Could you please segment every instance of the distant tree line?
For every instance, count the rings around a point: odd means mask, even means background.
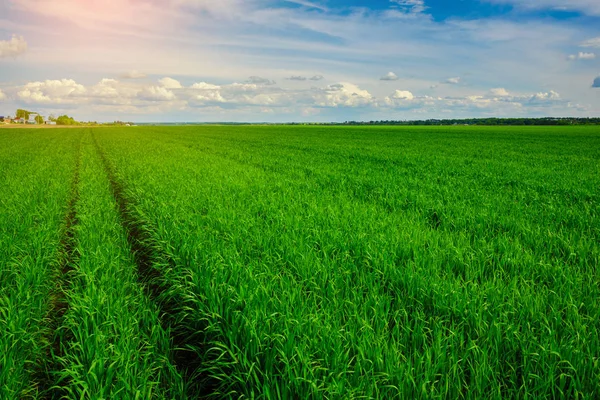
[[[582,118],[566,117],[562,118],[547,117],[543,118],[481,118],[459,119],[439,119],[417,120],[392,120],[370,121],[346,121],[340,125],[397,125],[420,126],[447,125],[477,125],[496,126],[501,125],[546,126],[584,125],[600,125],[600,118]]]

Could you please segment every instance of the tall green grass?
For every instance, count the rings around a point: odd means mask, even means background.
[[[148,297],[140,281],[111,190],[109,179],[103,168],[100,157],[93,143],[91,134],[86,133],[83,140],[79,195],[79,200],[76,205],[77,221],[75,240],[78,259],[68,277],[69,287],[65,296],[69,307],[58,333],[63,348],[60,362],[64,368],[56,374],[60,388],[57,392],[69,398],[142,399],[159,398],[183,398],[185,391],[184,383],[171,361],[171,344],[168,334],[161,325],[158,310]]]
[[[526,128],[446,127],[442,128],[368,127],[152,127],[0,132],[0,230],[0,398],[377,398],[596,398],[600,396],[600,249],[600,131],[595,127]]]
[[[164,295],[183,300],[175,319],[185,325],[201,319],[206,327],[197,336],[203,375],[218,384],[213,396],[328,398],[419,398],[548,397],[593,398],[600,395],[600,325],[599,248],[600,132],[595,128],[444,128],[440,129],[368,128],[216,127],[101,131],[97,136],[126,191],[133,216],[143,223],[154,240],[173,261],[163,272],[171,291]]]
[[[75,164],[75,150],[79,137],[77,132],[63,131],[36,133],[24,130],[17,135],[11,131],[0,131],[0,226],[0,399],[35,398],[40,395],[42,380],[45,380],[51,335],[49,331],[49,297],[52,290],[52,277],[58,265],[58,255]]]

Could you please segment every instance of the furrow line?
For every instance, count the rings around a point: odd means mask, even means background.
[[[96,136],[92,135],[94,144],[101,160],[109,181],[123,227],[137,267],[138,279],[152,301],[157,305],[161,314],[160,319],[164,329],[168,331],[173,344],[172,360],[177,370],[184,379],[190,397],[197,398],[206,398],[215,397],[216,389],[218,383],[199,371],[209,351],[208,346],[202,339],[206,330],[205,320],[189,318],[182,322],[181,313],[188,302],[181,293],[172,289],[173,283],[163,275],[163,271],[174,271],[174,262],[151,235],[149,224],[142,221],[137,216],[134,210],[135,204],[125,195],[125,188],[117,176],[104,151],[98,142]]]
[[[54,284],[49,297],[49,308],[47,316],[48,328],[45,338],[49,344],[46,353],[46,359],[38,363],[36,375],[41,395],[47,399],[60,397],[61,388],[68,384],[57,380],[55,376],[62,368],[60,360],[63,355],[63,342],[69,339],[61,333],[61,328],[64,317],[69,308],[69,304],[66,295],[69,285],[69,276],[78,260],[78,255],[76,249],[76,229],[78,222],[76,207],[79,200],[79,192],[81,161],[81,150],[82,136],[77,144],[73,177],[71,184],[70,197],[64,222],[64,228],[60,242],[57,266],[54,270],[52,280]]]

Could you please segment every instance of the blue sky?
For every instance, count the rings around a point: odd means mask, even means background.
[[[67,113],[80,120],[189,121],[326,121],[511,116],[600,116],[600,67],[600,0],[372,0],[285,0],[5,0],[0,6],[0,115],[12,114],[18,106],[50,115]]]

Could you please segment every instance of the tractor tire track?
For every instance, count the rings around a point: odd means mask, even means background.
[[[92,133],[94,144],[99,155],[108,178],[118,211],[137,269],[139,282],[145,289],[149,297],[156,305],[160,311],[162,327],[169,332],[173,347],[171,359],[178,372],[183,378],[190,398],[204,398],[215,397],[218,382],[197,372],[203,364],[204,355],[209,353],[209,349],[203,338],[203,333],[206,329],[206,323],[202,320],[190,320],[182,321],[178,314],[188,302],[181,293],[171,290],[171,285],[163,275],[158,265],[166,266],[167,270],[173,270],[174,263],[158,242],[152,238],[147,224],[136,218],[134,210],[135,205],[126,195],[124,186],[117,176],[104,151]]]
[[[53,399],[61,396],[61,388],[67,383],[58,381],[55,375],[63,369],[60,360],[63,355],[63,342],[69,339],[61,335],[61,328],[64,317],[69,308],[66,293],[69,287],[69,276],[77,262],[79,257],[76,250],[76,228],[78,224],[76,206],[79,199],[79,192],[81,160],[83,134],[79,139],[76,149],[74,172],[71,184],[69,200],[63,225],[64,227],[60,241],[57,266],[53,272],[52,281],[54,285],[49,296],[49,307],[47,315],[48,327],[43,340],[48,343],[45,360],[37,363],[37,369],[35,375],[41,397],[47,399]]]

